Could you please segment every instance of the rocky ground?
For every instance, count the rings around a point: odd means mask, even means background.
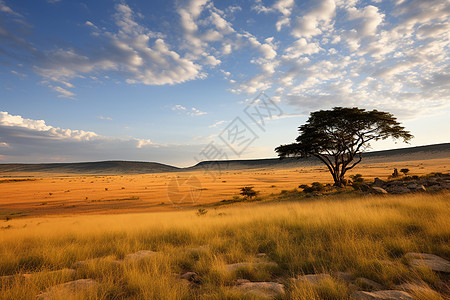
[[[282,299],[288,297],[288,287],[296,284],[319,285],[328,280],[335,278],[345,283],[352,292],[350,298],[355,300],[376,299],[392,299],[413,300],[415,295],[422,290],[431,289],[423,282],[401,284],[389,289],[381,284],[366,278],[360,277],[356,278],[352,272],[336,272],[331,274],[324,273],[312,274],[300,274],[293,278],[278,278],[271,282],[253,282],[244,278],[237,279],[229,289],[245,297],[260,299]],[[100,283],[90,278],[82,278],[48,288],[38,295],[36,299],[59,299],[90,291],[96,289]],[[404,260],[411,269],[427,267],[434,272],[450,274],[450,262],[438,256],[424,253],[405,253]],[[226,265],[225,269],[231,274],[247,268],[271,268],[275,270],[280,267],[264,253],[259,253],[253,262],[243,262]],[[128,263],[135,263],[153,256],[158,252],[148,250],[143,250],[126,255],[124,259],[110,261],[118,266]],[[202,278],[196,272],[187,272],[180,274],[173,274],[174,277],[192,288],[200,288],[202,284]],[[92,261],[80,261],[75,263],[72,269],[65,269],[51,272],[64,274],[69,278],[78,278],[77,272]],[[20,275],[24,281],[40,274],[41,273],[4,276],[0,278],[2,283],[16,279]],[[440,282],[438,292],[444,297],[449,295],[448,283]],[[391,263],[389,260],[384,263]]]
[[[372,184],[367,186],[366,189],[372,190],[373,192],[383,194],[401,194],[415,192],[423,192],[427,191],[434,192],[443,190],[447,189],[448,191],[450,188],[450,174],[437,173],[430,175],[421,177],[413,176],[406,176],[402,178],[386,181],[376,178]]]

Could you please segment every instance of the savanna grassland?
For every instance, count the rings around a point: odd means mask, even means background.
[[[337,272],[347,272],[355,278],[363,277],[375,281],[385,289],[395,289],[399,284],[412,283],[417,287],[409,291],[416,299],[444,299],[448,298],[449,274],[431,271],[426,265],[412,268],[406,253],[415,252],[434,254],[446,259],[450,259],[450,192],[397,195],[374,195],[348,190],[319,197],[307,197],[293,189],[300,184],[309,184],[314,181],[330,182],[324,169],[315,167],[308,169],[227,171],[217,181],[207,180],[205,173],[195,173],[202,181],[201,199],[191,205],[173,206],[167,198],[167,181],[170,176],[185,176],[185,174],[161,174],[122,176],[37,177],[30,181],[13,181],[1,183],[2,215],[0,238],[0,253],[1,299],[32,299],[52,286],[78,279],[95,279],[95,285],[70,293],[54,293],[52,297],[59,299],[250,299],[259,298],[235,289],[240,278],[256,282],[275,282],[285,285],[285,299],[348,299],[355,290],[371,290],[364,282],[354,281],[350,284]],[[448,160],[402,162],[398,167],[408,167],[413,174],[421,175],[434,171],[446,171]],[[369,179],[375,177],[386,178],[392,171],[392,164],[363,165],[354,171]],[[260,192],[258,201],[243,201],[221,206],[220,201],[237,197],[240,187],[250,185]],[[314,273],[331,274],[315,284],[291,278]],[[152,254],[137,260],[127,259],[127,255],[149,249]],[[194,281],[180,278],[185,272],[195,272]],[[244,262],[249,263],[235,269],[230,265]],[[206,213],[198,215],[198,207],[205,209]]]

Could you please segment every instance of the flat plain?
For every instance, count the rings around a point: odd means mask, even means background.
[[[360,291],[371,293],[382,290],[406,292],[415,299],[446,299],[449,295],[449,273],[436,272],[428,266],[413,266],[412,253],[432,254],[448,260],[450,256],[450,195],[448,191],[399,195],[375,195],[355,192],[350,188],[341,193],[307,198],[297,189],[299,185],[315,182],[332,183],[330,174],[322,165],[300,165],[288,168],[231,169],[213,173],[201,171],[122,175],[31,173],[7,173],[0,180],[0,299],[202,299],[356,299],[354,295]],[[394,169],[408,168],[411,175],[421,176],[434,172],[449,173],[450,158],[427,158],[429,159],[397,160],[385,158],[363,162],[348,175],[360,173],[368,182],[377,177],[386,181]],[[239,196],[240,187],[253,186],[259,193],[257,200],[247,201]],[[319,277],[316,283],[303,279],[305,274]]]

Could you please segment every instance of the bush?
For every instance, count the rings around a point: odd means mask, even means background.
[[[392,174],[392,178],[396,178],[400,176],[399,175],[397,168],[394,168],[394,170]]]
[[[201,216],[206,214],[208,211],[206,209],[200,208],[197,210],[197,216]]]
[[[404,168],[399,171],[401,172],[405,175],[407,175],[407,174],[410,170],[408,168]]]
[[[256,195],[259,193],[257,191],[253,190],[253,187],[248,186],[246,187],[241,188],[241,190],[240,194],[245,197],[249,199],[250,199],[257,196]]]
[[[324,191],[325,189],[324,185],[319,182],[313,182],[310,187],[307,185],[301,185],[306,187],[303,188],[303,192],[307,193],[316,192]]]
[[[364,177],[363,179],[362,174],[357,174],[353,175],[350,175],[351,180],[352,178],[353,183],[363,183],[364,181]]]

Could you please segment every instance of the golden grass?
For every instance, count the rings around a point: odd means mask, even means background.
[[[47,287],[73,279],[63,274],[46,275],[43,271],[70,268],[76,261],[92,259],[88,264],[78,270],[74,278],[94,278],[101,286],[90,292],[89,297],[101,299],[119,298],[142,299],[180,299],[205,298],[218,299],[240,297],[229,288],[237,278],[264,281],[282,278],[286,280],[288,299],[347,299],[350,291],[345,284],[334,278],[315,287],[306,288],[299,283],[293,284],[286,279],[297,275],[319,272],[351,271],[358,277],[365,277],[376,281],[389,288],[404,282],[422,281],[435,290],[441,280],[448,280],[426,268],[411,270],[402,255],[407,252],[424,252],[450,259],[450,205],[448,193],[395,196],[360,196],[350,195],[325,197],[321,199],[259,204],[243,203],[228,207],[209,208],[206,215],[199,217],[194,210],[116,215],[88,215],[78,216],[16,219],[7,222],[11,227],[0,232],[0,275],[36,272],[42,272],[28,279],[3,280],[0,299],[30,299]],[[279,268],[247,269],[231,274],[226,271],[225,264],[255,260],[256,253],[265,252],[271,259],[279,264]],[[114,260],[142,249],[157,251],[157,255],[137,263],[113,264]],[[199,274],[202,284],[197,288],[191,288],[172,274],[193,271]],[[436,295],[431,291],[416,291],[424,295]]]
[[[56,177],[50,174],[36,174],[35,181],[10,181],[0,184],[0,219],[24,217],[30,217],[54,215],[104,214],[151,211],[172,211],[178,209],[172,205],[168,197],[167,188],[172,179],[182,180],[192,175],[197,177],[201,184],[200,196],[195,203],[184,202],[179,206],[186,207],[215,203],[224,200],[228,200],[238,195],[241,187],[246,186],[253,186],[262,197],[279,193],[283,190],[292,190],[302,184],[310,184],[315,181],[319,181],[323,183],[332,183],[332,178],[324,165],[306,166],[289,169],[269,169],[231,170],[226,171],[214,178],[209,174],[202,171],[187,173],[183,172],[137,175],[95,176],[74,176]],[[426,159],[418,161],[393,162],[388,156],[375,163],[368,163],[364,161],[354,169],[348,175],[360,173],[368,180],[378,177],[385,180],[392,172],[393,168],[409,168],[411,175],[423,175],[432,172],[449,172],[450,166],[450,159]],[[189,186],[181,192],[189,193]]]

